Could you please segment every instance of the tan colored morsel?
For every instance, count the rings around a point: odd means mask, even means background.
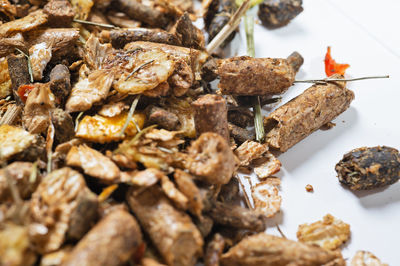
[[[37,10],[22,18],[5,23],[0,26],[0,37],[4,36],[9,35],[14,32],[23,32],[32,30],[47,22],[47,20],[48,16],[42,11],[44,10]]]
[[[117,181],[120,176],[120,171],[118,167],[112,160],[101,153],[100,152],[85,145],[78,146],[73,146],[68,153],[66,159],[66,164],[70,166],[81,167],[84,171],[84,173],[96,178],[105,183],[112,183]]]
[[[269,146],[284,152],[297,143],[325,124],[331,121],[346,110],[354,98],[354,93],[346,88],[346,82],[332,82],[325,84],[316,84],[306,90],[301,94],[287,103],[277,109],[264,119],[264,124],[267,134],[266,141]],[[343,78],[339,75],[335,75],[330,78]]]
[[[279,237],[266,234],[267,233],[260,233],[246,238],[233,247],[226,253],[221,256],[221,266],[240,266],[244,265],[249,266],[284,266],[288,265],[305,266],[319,266],[323,265],[336,266],[345,266],[345,262],[339,253],[325,250],[319,247],[305,244]]]
[[[202,134],[198,139],[192,142],[188,150],[189,155],[186,162],[186,168],[193,174],[198,176],[203,180],[211,184],[224,184],[228,183],[236,169],[236,164],[235,157],[227,141],[220,135],[216,133],[208,132]]]
[[[330,250],[335,250],[338,248],[350,238],[350,224],[345,223],[329,214],[324,216],[322,221],[318,221],[310,224],[300,224],[297,233],[297,237],[300,242],[317,245],[325,249]]]
[[[78,243],[70,254],[61,265],[64,266],[74,266],[78,265],[93,266],[105,265],[110,266],[115,266],[122,265],[128,261],[142,243],[142,234],[139,226],[134,217],[127,212],[121,209],[117,209],[111,212],[89,231],[82,240]]]
[[[148,234],[162,256],[168,265],[181,266],[186,266],[195,265],[198,257],[202,255],[203,241],[200,233],[187,214],[174,208],[158,187],[152,186],[141,193],[132,189],[128,192],[127,197],[128,204],[139,221],[142,227]]]
[[[294,82],[295,74],[293,69],[286,59],[264,58],[254,58],[245,56],[219,60],[218,73],[220,77],[220,82],[218,86],[221,90],[222,94],[237,95],[275,95],[284,93]]]
[[[179,190],[187,197],[188,201],[188,207],[189,211],[199,217],[200,217],[204,206],[203,207],[202,197],[199,189],[194,182],[193,177],[189,174],[179,169],[176,169],[174,174],[174,178],[175,182],[176,183]]]
[[[228,125],[228,121],[227,116],[228,110],[226,100],[222,96],[214,94],[207,94],[200,97],[192,103],[194,114],[196,132],[198,136],[206,132],[213,132],[219,134],[223,137],[228,141],[230,136]]]

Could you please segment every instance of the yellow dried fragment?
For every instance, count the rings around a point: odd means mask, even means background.
[[[5,57],[1,58],[0,59],[0,99],[4,98],[11,94],[12,90],[11,89],[11,79],[9,75],[8,66],[8,65],[7,61]]]
[[[14,126],[6,125],[0,125],[0,161],[7,160],[12,156],[18,153],[23,151],[31,145],[35,140],[35,136],[24,130],[20,128]]]
[[[125,137],[120,135],[120,133],[129,113],[127,112],[122,112],[121,114],[114,117],[104,117],[99,115],[91,116],[85,116],[79,124],[77,129],[76,136],[92,142],[104,143],[109,142],[121,140]],[[143,128],[146,116],[141,113],[135,113],[133,117],[124,133],[127,136],[134,136],[137,132],[136,126],[132,119],[134,119],[139,126],[139,128]]]
[[[388,266],[388,264],[384,263],[381,262],[375,255],[370,252],[366,251],[357,251],[351,262],[350,266]]]
[[[315,244],[325,249],[330,250],[334,250],[341,246],[345,242],[350,238],[350,225],[345,223],[329,214],[324,216],[322,221],[318,221],[314,223],[308,224],[303,224],[299,226],[297,233],[297,237],[300,242],[304,242],[310,244]]]

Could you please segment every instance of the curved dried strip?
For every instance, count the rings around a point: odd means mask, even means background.
[[[37,10],[22,18],[5,23],[1,25],[0,26],[0,37],[4,37],[14,32],[22,32],[29,31],[38,27],[41,25],[45,24],[47,21],[47,15],[41,10]]]
[[[329,214],[324,216],[322,221],[318,221],[314,223],[308,224],[303,224],[299,226],[297,233],[297,237],[299,241],[309,244],[315,244],[325,249],[334,251],[338,248],[350,238],[350,225],[345,223]]]
[[[111,212],[90,230],[85,236],[74,248],[70,254],[61,265],[64,266],[87,265],[87,266],[108,265],[113,266],[122,265],[128,261],[135,253],[142,243],[142,234],[139,225],[132,215],[131,215],[125,210],[118,209]]]
[[[116,182],[120,176],[120,171],[116,164],[107,157],[101,153],[96,150],[89,147],[85,145],[81,145],[72,147],[68,153],[66,159],[66,164],[70,166],[81,167],[84,171],[84,173],[96,178],[100,181],[108,184]]]
[[[305,266],[320,266],[335,262],[333,265],[341,266],[345,266],[345,262],[340,255],[340,254],[325,250],[319,247],[305,244],[263,233],[261,233],[247,237],[233,247],[226,253],[221,256],[221,266],[237,266],[241,265],[252,266],[257,266],[261,265],[266,266],[284,266],[288,265]]]
[[[101,44],[99,40],[100,39],[94,36],[96,35],[91,34],[88,40],[86,41],[85,46],[85,53],[84,58],[85,62],[90,69],[101,69],[102,64],[103,64],[106,59],[113,51],[112,45],[107,43],[105,44]]]

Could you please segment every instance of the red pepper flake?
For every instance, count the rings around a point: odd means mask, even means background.
[[[22,85],[18,88],[17,93],[20,98],[24,104],[26,102],[28,95],[35,87],[36,86],[29,84],[25,84],[27,85]]]
[[[347,68],[351,66],[348,64],[340,64],[336,63],[334,59],[332,59],[331,54],[331,49],[332,48],[328,47],[324,62],[325,62],[325,70],[326,74],[328,77],[334,74],[337,74],[344,75]]]
[[[143,242],[142,242],[137,249],[134,255],[133,256],[133,260],[135,263],[135,265],[141,263],[139,262],[143,259],[146,249],[146,244]]]

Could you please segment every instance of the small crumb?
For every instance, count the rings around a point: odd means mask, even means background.
[[[314,192],[314,189],[312,185],[308,184],[305,186],[306,191],[309,192]]]

